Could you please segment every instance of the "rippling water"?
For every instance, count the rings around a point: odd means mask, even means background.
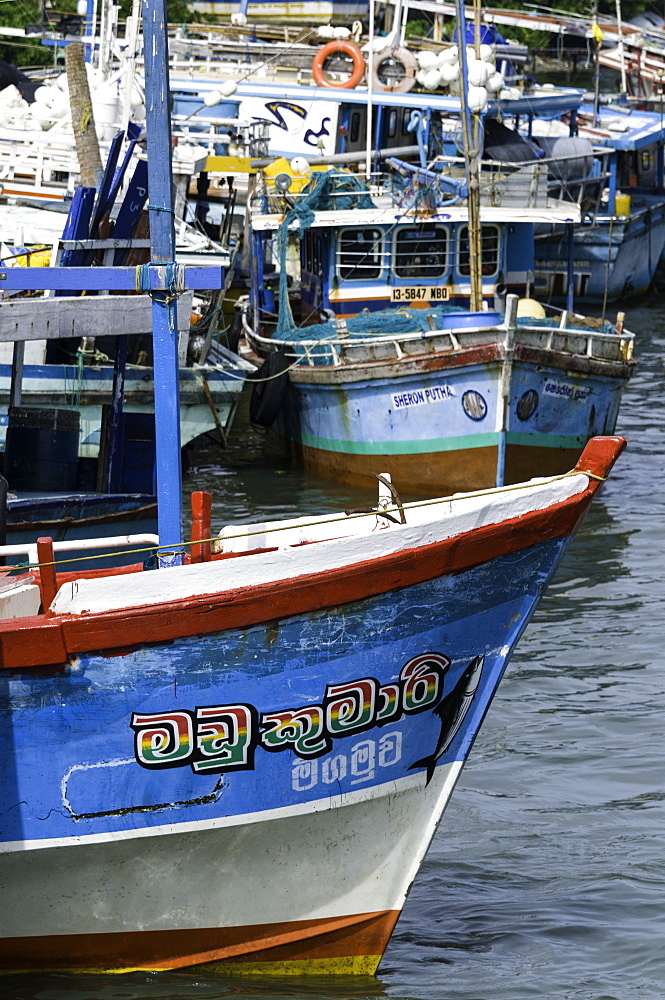
[[[629,439],[629,447],[593,509],[515,655],[405,908],[376,978],[252,981],[205,978],[191,973],[97,977],[30,976],[0,982],[6,1000],[218,1000],[229,997],[353,1000],[378,997],[459,1000],[663,1000],[665,990],[663,837],[665,832],[664,740],[665,680],[664,536],[665,462],[665,305],[631,310],[628,325],[638,333],[638,372],[624,396],[619,428]],[[218,453],[200,454],[185,486],[211,489],[216,498],[215,523],[343,508],[367,502],[368,493],[325,482],[262,460],[257,446],[246,452],[237,443],[220,467]]]

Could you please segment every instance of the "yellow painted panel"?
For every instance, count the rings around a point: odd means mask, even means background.
[[[208,155],[205,160],[204,170],[210,173],[222,173],[226,174],[235,172],[240,173],[244,173],[257,172],[251,168],[251,159],[246,157]]]

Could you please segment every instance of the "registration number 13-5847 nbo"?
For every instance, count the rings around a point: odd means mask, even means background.
[[[446,301],[449,297],[449,290],[447,286],[419,286],[397,287],[391,287],[391,301],[396,302],[439,301]]]

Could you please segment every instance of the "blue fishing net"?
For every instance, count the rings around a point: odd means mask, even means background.
[[[293,345],[295,354],[299,360],[316,365],[328,365],[333,363],[334,357],[330,342],[339,342],[342,338],[348,342],[372,338],[401,336],[412,334],[428,335],[432,332],[427,318],[432,318],[435,329],[441,327],[442,316],[449,314],[467,312],[461,306],[441,305],[426,310],[405,308],[365,311],[343,321],[337,320],[299,328],[292,327],[281,337],[277,332],[276,339],[284,339]],[[319,341],[311,346],[297,346],[304,341]]]

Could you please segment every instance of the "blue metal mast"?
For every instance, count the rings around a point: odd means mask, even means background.
[[[172,155],[166,0],[143,0],[146,118],[151,253],[151,264],[166,264],[166,291],[152,292],[153,342],[156,438],[156,464],[158,507],[158,528],[160,540],[160,566],[182,564],[182,480],[181,476],[177,298],[175,287],[175,235],[172,184]]]

